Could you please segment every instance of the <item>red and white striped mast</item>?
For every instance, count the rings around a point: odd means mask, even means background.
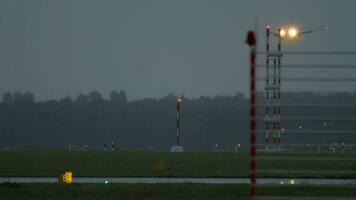
[[[180,106],[182,102],[182,98],[180,97],[176,97],[176,142],[175,146],[172,146],[171,148],[171,152],[184,152],[184,150],[183,146],[181,146],[180,129]]]
[[[270,111],[269,106],[270,101],[269,100],[269,88],[268,90],[269,84],[269,59],[267,55],[266,60],[266,85],[265,104],[265,116],[268,117],[270,116]],[[267,121],[265,121],[265,140],[266,150],[270,149],[269,148],[269,139],[270,123]],[[268,54],[270,50],[270,26],[267,26],[266,29],[266,53]]]
[[[277,144],[280,151],[281,141],[281,120],[280,122],[281,114],[281,107],[280,103],[281,93],[281,57],[282,57],[281,44],[282,37],[281,32],[281,28],[278,28],[277,33],[278,44],[277,49],[278,53],[280,56],[278,56],[278,60],[277,67],[278,71],[277,80],[279,88],[277,91],[277,118],[279,119],[277,123]]]
[[[250,30],[247,34],[246,42],[250,47],[250,170],[251,174],[250,179],[250,196],[253,200],[256,196],[256,94],[256,41],[256,37],[254,32]]]
[[[273,147],[275,150],[277,143],[277,126],[278,122],[276,121],[277,109],[276,100],[277,102],[277,58],[278,60],[277,56],[273,56],[273,108],[272,112],[273,120],[272,126],[273,132],[273,139],[272,144],[273,142]]]
[[[176,145],[179,146],[180,146],[180,105],[182,101],[182,98],[181,97],[177,97],[176,100]]]

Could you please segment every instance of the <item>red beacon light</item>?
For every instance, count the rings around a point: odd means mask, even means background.
[[[248,31],[246,38],[246,43],[250,46],[255,46],[256,44],[256,40],[255,33],[252,31]]]

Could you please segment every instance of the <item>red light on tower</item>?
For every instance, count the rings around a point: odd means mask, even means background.
[[[246,42],[249,46],[255,46],[256,44],[256,39],[255,35],[253,31],[250,31],[247,33]]]
[[[179,97],[177,97],[177,102],[179,105],[182,101],[183,100]]]

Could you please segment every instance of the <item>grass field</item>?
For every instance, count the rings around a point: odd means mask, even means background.
[[[6,183],[0,185],[0,192],[2,199],[17,199],[30,200],[34,199],[39,200],[45,199],[58,200],[66,199],[89,200],[95,199],[108,200],[118,199],[123,200],[143,199],[147,200],[180,199],[202,199],[206,200],[215,199],[231,200],[230,199],[248,200],[249,185],[235,185],[191,184],[100,184],[74,184],[70,185],[56,184],[20,184]],[[324,199],[342,200],[355,199],[356,194],[356,190],[349,186],[324,187],[312,186],[260,186],[258,189],[258,195],[260,199],[305,199],[326,200]],[[278,193],[278,197],[274,196]]]
[[[181,177],[249,177],[249,158],[247,153],[200,152],[188,152],[182,153],[131,151],[114,152],[92,151],[75,151],[71,152],[67,151],[2,151],[0,154],[0,176],[56,176],[59,171],[69,170],[73,171],[74,177]],[[258,177],[303,177],[326,178],[356,178],[356,154],[354,153],[332,155],[326,153],[322,154],[310,153],[259,153],[257,162],[258,166]],[[157,159],[163,161],[163,170],[157,172],[154,169],[154,164]]]

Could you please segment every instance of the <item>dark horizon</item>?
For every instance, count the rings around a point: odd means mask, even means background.
[[[144,149],[151,148],[168,148],[175,143],[176,125],[176,96],[173,95],[158,99],[145,99],[134,101],[127,101],[126,95],[122,92],[118,92],[109,100],[103,100],[98,92],[92,92],[77,99],[62,99],[58,101],[34,102],[33,95],[29,94],[17,95],[16,99],[7,97],[5,102],[0,103],[0,149],[41,149],[66,148],[70,145],[89,145],[90,149],[100,149],[103,143],[113,141],[120,147],[126,149],[139,148]],[[354,120],[356,93],[348,94],[318,94],[308,93],[296,94],[283,94],[282,113],[282,126],[285,131],[282,135],[283,145],[296,144],[317,144],[324,145],[337,142],[356,143],[356,138],[354,133],[355,127]],[[214,144],[230,148],[237,144],[241,144],[243,149],[248,146],[249,120],[249,101],[247,97],[237,96],[220,96],[191,99],[184,99],[181,106],[181,133],[182,145],[187,148],[204,149],[209,148]],[[258,99],[258,141],[260,145],[264,144],[264,126],[263,119],[265,115],[263,106],[264,94],[259,94]],[[340,103],[347,107],[329,107]],[[320,119],[310,121],[302,119],[311,117]],[[340,118],[340,117],[348,119],[335,121],[331,118]],[[290,107],[290,105],[303,105],[307,107]],[[297,118],[301,120],[286,120],[291,117]]]

